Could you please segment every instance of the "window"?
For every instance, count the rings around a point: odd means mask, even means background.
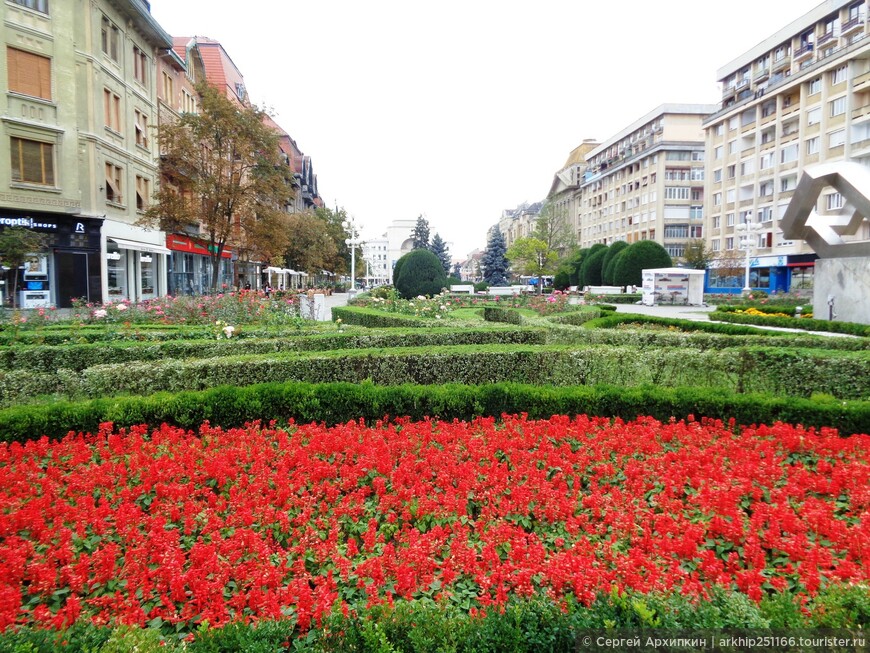
[[[827,210],[837,210],[843,208],[844,204],[844,200],[843,196],[839,193],[832,193],[825,196]]]
[[[715,133],[718,136],[722,136],[724,133],[724,123],[721,123],[716,126]]]
[[[698,181],[703,181],[705,176],[704,173],[705,172],[703,167],[693,167],[691,170],[691,180]]]
[[[121,132],[120,115],[120,96],[108,89],[104,89],[104,102],[105,126],[110,129],[119,133]]]
[[[39,12],[47,14],[48,12],[48,0],[12,0],[13,3],[20,5]]]
[[[705,160],[704,153],[703,151],[693,151],[692,154],[691,160],[694,161],[698,162],[702,162]]]
[[[736,174],[736,166],[737,165],[733,164],[727,167],[727,179],[731,180],[735,178]]]
[[[664,230],[664,238],[688,238],[689,232],[688,225],[665,225]]]
[[[807,124],[808,126],[820,123],[821,121],[821,107],[816,107],[807,111]]]
[[[727,214],[726,215],[726,226],[734,226],[735,222],[735,214],[733,213],[729,213]]]
[[[150,180],[144,177],[137,175],[136,178],[136,204],[137,210],[144,210],[147,208],[150,201],[151,194],[150,189]]]
[[[715,216],[713,219],[712,224],[712,228],[716,229],[720,229],[721,227],[721,216]]]
[[[831,133],[829,136],[829,142],[828,147],[832,148],[844,145],[845,139],[845,130],[841,129]]]
[[[759,190],[758,194],[760,198],[761,197],[769,196],[773,195],[773,183],[774,182],[770,181],[759,183]]]
[[[192,95],[186,90],[182,88],[182,100],[181,111],[185,113],[196,113],[196,101],[193,95]]]
[[[737,142],[738,141],[734,140],[728,143],[728,150],[729,154],[735,154],[737,151]]]
[[[722,169],[718,169],[713,172],[713,181],[717,183],[722,181]]]
[[[808,95],[813,95],[821,92],[821,76],[808,82]]]
[[[763,170],[763,169],[772,168],[774,164],[774,157],[773,153],[767,153],[761,155],[760,159],[759,168]]]
[[[9,91],[48,100],[52,99],[51,90],[51,62],[49,58],[7,46],[8,87]]]
[[[735,202],[736,198],[736,193],[735,189],[731,188],[733,189],[728,189],[726,192],[726,201],[727,203],[731,203]]]
[[[690,207],[690,219],[694,219],[698,220],[703,219],[703,205],[694,205]]]
[[[847,75],[848,65],[843,65],[834,70],[830,72],[831,78],[831,85],[834,85],[842,83],[846,81]]]
[[[103,53],[110,57],[111,60],[117,63],[119,60],[119,54],[120,34],[119,30],[105,15],[102,19],[101,40],[101,48]]]
[[[716,252],[720,251],[721,243],[719,239],[715,239],[711,241],[711,247],[712,251]]]
[[[118,204],[122,203],[122,172],[121,168],[111,163],[106,162],[106,196],[107,202],[117,203]]]
[[[786,163],[796,161],[798,157],[798,143],[793,144],[782,148],[781,153],[781,162]]]
[[[726,250],[733,250],[734,248],[734,238],[732,237],[727,237],[725,240],[725,246]]]
[[[162,76],[163,86],[162,90],[163,94],[163,98],[165,102],[174,108],[173,102],[174,100],[174,80],[170,73],[163,71]]]
[[[688,200],[690,197],[690,189],[686,187],[666,187],[664,196],[666,200],[667,199]]]
[[[716,146],[714,149],[714,158],[717,159],[721,159],[723,156],[723,147],[721,146]]]
[[[11,142],[11,163],[12,181],[17,182],[38,184],[54,186],[55,182],[54,173],[53,144],[12,137]]]
[[[143,113],[137,109],[134,112],[136,139],[136,143],[139,147],[147,148],[149,143],[148,136],[148,120],[144,113]]]
[[[723,193],[719,192],[713,194],[713,204],[714,206],[718,206],[722,204],[722,194]]]
[[[844,114],[846,111],[846,97],[841,97],[834,100],[829,103],[830,107],[830,116],[835,117]]]
[[[806,151],[807,155],[811,155],[818,154],[819,150],[819,138],[817,137],[806,140]]]
[[[133,50],[134,70],[134,79],[139,82],[142,86],[146,86],[146,74],[147,58],[144,52],[137,47],[134,46]]]
[[[745,176],[751,174],[755,172],[755,163],[754,159],[747,159],[741,163],[741,175]]]
[[[729,123],[729,130],[736,130],[739,122],[738,117],[734,117],[730,118]]]

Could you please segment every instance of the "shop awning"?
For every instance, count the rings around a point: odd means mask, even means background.
[[[163,246],[146,243],[113,237],[106,238],[118,245],[118,247],[123,249],[134,250],[167,255],[171,253],[169,249]]]

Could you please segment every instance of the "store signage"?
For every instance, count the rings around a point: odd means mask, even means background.
[[[120,260],[121,256],[120,252],[108,252],[106,255],[106,259],[109,260]]]
[[[55,222],[50,222],[39,220],[35,220],[30,217],[0,217],[0,226],[19,227],[34,229],[57,229],[59,225]]]
[[[75,233],[79,233],[82,234],[86,233],[85,227],[83,223],[79,222],[77,222],[75,226]]]
[[[152,262],[152,258],[150,254],[142,254],[140,257],[140,261],[144,263],[150,263]]]

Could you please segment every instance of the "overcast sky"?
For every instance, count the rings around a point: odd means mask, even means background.
[[[244,76],[252,101],[271,110],[276,120],[312,158],[321,196],[328,205],[344,207],[361,224],[363,237],[379,237],[391,221],[426,215],[432,231],[450,243],[454,259],[485,247],[487,229],[498,221],[502,210],[545,198],[555,172],[562,168],[571,150],[587,138],[605,140],[663,103],[715,104],[721,99],[715,71],[816,6],[819,0],[624,0],[620,2],[591,0],[358,0],[151,0],[152,15],[172,36],[206,36],[220,41]]]

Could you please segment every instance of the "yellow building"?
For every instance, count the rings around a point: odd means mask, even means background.
[[[718,108],[714,105],[666,104],[660,106],[608,139],[586,154],[587,169],[580,187],[581,197],[577,229],[579,244],[583,249],[597,243],[610,244],[619,240],[631,243],[641,240],[652,240],[662,244],[673,258],[682,257],[688,240],[703,238],[704,155],[703,119]]]
[[[736,291],[745,285],[742,269],[748,242],[751,268],[750,287],[776,292],[811,289],[814,254],[802,241],[785,241],[779,224],[804,166],[847,159],[870,165],[870,41],[867,37],[867,8],[865,0],[828,0],[721,68],[716,75],[723,88],[720,108],[705,120],[707,162],[705,202],[707,243],[719,262],[710,275],[708,291]],[[816,209],[822,213],[841,209],[844,199],[832,190],[822,196]],[[749,237],[741,236],[740,223],[752,224]],[[866,219],[858,237],[865,240],[870,233]]]

